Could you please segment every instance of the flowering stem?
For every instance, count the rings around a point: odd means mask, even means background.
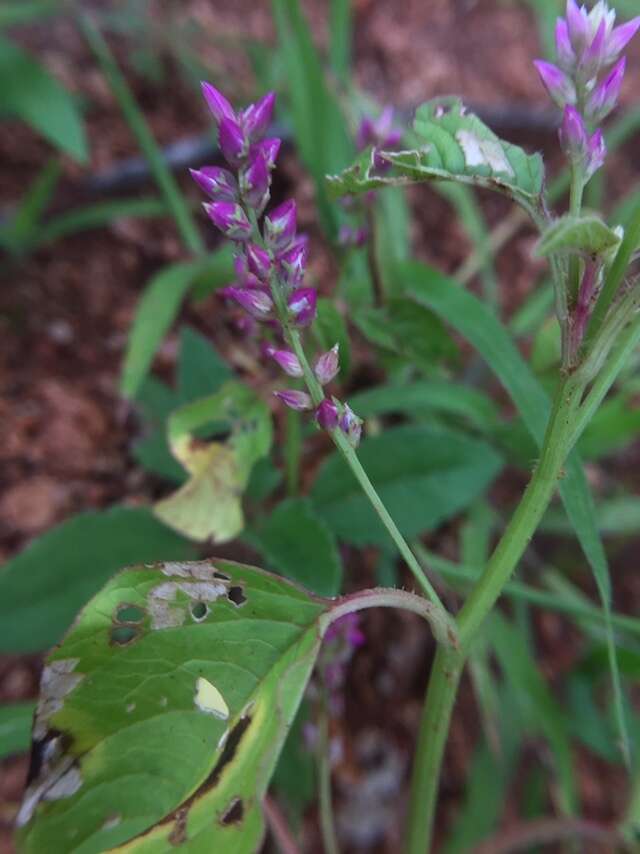
[[[340,428],[330,431],[331,438],[368,498],[373,508],[388,532],[406,563],[429,600],[446,614],[446,610],[415,556],[406,542],[373,486],[359,460],[355,451]],[[301,340],[300,332],[286,323],[284,327],[285,337],[297,357],[302,368],[305,382],[315,407],[324,399],[324,392],[309,364]]]
[[[567,455],[575,439],[574,417],[578,409],[586,382],[579,371],[565,378],[558,389],[542,449],[540,460],[523,497],[485,569],[466,601],[458,617],[460,649],[439,646],[434,659],[421,721],[412,782],[406,849],[407,854],[424,854],[430,849],[440,769],[452,711],[462,670],[473,641],[520,560],[554,493]]]

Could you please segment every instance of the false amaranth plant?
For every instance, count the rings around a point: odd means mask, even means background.
[[[616,700],[617,727],[623,751],[629,750],[613,633],[608,572],[588,485],[574,447],[640,339],[640,292],[628,272],[640,242],[640,208],[636,208],[624,232],[581,208],[584,187],[605,159],[605,145],[598,125],[617,101],[625,63],[619,54],[640,26],[640,18],[615,28],[613,13],[603,1],[588,12],[570,0],[557,29],[558,64],[537,63],[545,85],[564,109],[560,138],[572,172],[570,212],[557,218],[549,212],[541,157],[501,140],[457,99],[437,99],[418,108],[412,131],[403,134],[403,150],[384,149],[375,133],[354,164],[328,181],[337,196],[426,181],[451,181],[497,191],[523,207],[540,233],[538,252],[550,260],[563,348],[552,406],[496,316],[453,281],[414,262],[398,266],[407,296],[419,307],[439,312],[480,350],[511,395],[540,451],[531,479],[496,546],[455,616],[448,611],[371,483],[356,453],[362,422],[344,402],[324,391],[340,367],[337,346],[308,358],[306,334],[316,315],[316,291],[304,283],[307,243],[296,231],[296,209],[293,200],[266,212],[279,140],[265,137],[275,101],[272,93],[240,113],[209,83],[202,87],[228,168],[206,167],[192,174],[212,200],[204,206],[210,218],[234,245],[237,282],[224,292],[260,327],[265,354],[306,386],[277,392],[285,406],[313,413],[317,425],[328,433],[412,572],[424,595],[375,588],[335,599],[322,599],[273,574],[222,560],[132,567],[115,577],[85,608],[60,647],[51,653],[44,671],[34,733],[33,772],[20,813],[20,848],[26,852],[171,851],[175,847],[247,854],[258,849],[264,832],[261,805],[280,750],[318,657],[322,638],[329,639],[321,669],[330,706],[331,687],[343,683],[345,660],[361,637],[350,615],[366,607],[402,607],[427,619],[437,643],[415,753],[405,852],[423,854],[430,850],[441,765],[457,690],[467,659],[558,488],[598,585]],[[325,847],[333,853],[337,846],[328,809],[328,766],[325,762],[322,822]],[[177,435],[182,441],[193,425],[187,418]]]

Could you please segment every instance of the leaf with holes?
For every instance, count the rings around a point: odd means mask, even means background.
[[[577,252],[591,255],[607,254],[617,249],[621,240],[621,234],[616,230],[609,228],[603,220],[597,215],[590,214],[578,217],[566,215],[554,221],[544,232],[536,248],[536,254],[542,257],[546,257],[557,252]]]
[[[402,591],[368,590],[337,600],[317,598],[287,580],[252,567],[222,560],[138,565],[122,571],[83,609],[66,638],[46,659],[34,721],[31,772],[18,817],[18,850],[23,854],[96,854],[107,850],[151,854],[169,854],[175,847],[221,854],[250,854],[258,849],[264,832],[261,802],[315,662],[322,637],[331,622],[349,611],[381,605],[402,607],[424,616],[441,644],[456,643],[449,624],[429,601]]]
[[[288,728],[296,712],[318,650],[321,633],[319,618],[329,609],[330,601],[315,599],[289,582],[251,567],[222,561],[214,563],[171,563],[129,568],[118,575],[82,611],[71,632],[46,660],[33,732],[35,777],[28,784],[18,821],[21,852],[98,852],[109,850],[156,852],[172,851],[175,845],[188,842],[190,851],[252,852],[264,833],[260,804]]]
[[[529,209],[539,207],[543,178],[543,163],[539,154],[529,155],[522,149],[500,139],[475,115],[468,112],[460,100],[453,98],[440,98],[418,107],[414,124],[413,148],[401,151],[378,151],[375,158],[371,150],[363,153],[353,165],[338,175],[328,177],[329,186],[334,195],[356,194],[381,187],[415,183],[433,180],[456,181],[502,192]],[[377,168],[381,158],[386,162],[388,169]]]
[[[155,505],[154,512],[165,523],[191,539],[202,541],[211,537],[217,542],[229,541],[241,531],[244,523],[241,502],[241,497],[254,464],[268,453],[272,438],[272,427],[268,408],[248,387],[236,382],[228,382],[216,394],[200,399],[177,410],[169,419],[169,443],[173,454],[189,474],[188,481],[175,492]],[[225,438],[206,441],[199,433],[204,427]]]

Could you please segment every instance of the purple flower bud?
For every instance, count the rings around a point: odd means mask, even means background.
[[[314,368],[314,372],[318,381],[321,385],[325,385],[334,379],[339,370],[339,346],[337,343],[328,351],[320,355],[316,361]]]
[[[238,187],[236,180],[232,173],[225,169],[213,166],[205,166],[200,170],[189,170],[192,177],[204,192],[216,201],[237,201]]]
[[[607,40],[606,50],[604,59],[605,63],[609,64],[614,61],[640,28],[640,15],[632,20],[613,29]]]
[[[233,262],[238,282],[243,288],[260,289],[265,290],[265,283],[262,281],[250,271],[247,260],[244,254],[236,254]]]
[[[587,102],[586,111],[587,117],[596,124],[603,120],[614,108],[618,100],[625,71],[626,60],[623,56],[614,66],[608,74],[593,91]]]
[[[248,205],[255,210],[258,216],[262,213],[269,199],[270,174],[263,154],[260,153],[251,157],[247,166],[240,172],[240,187],[243,198]]]
[[[326,398],[325,398],[317,408],[315,416],[318,424],[322,429],[329,431],[335,429],[338,423],[338,411],[334,402]]]
[[[324,642],[327,643],[338,640],[345,640],[349,646],[358,647],[364,644],[366,639],[360,628],[360,615],[356,613],[352,612],[339,618],[329,626],[324,636]]]
[[[566,106],[564,110],[563,119],[559,132],[560,141],[563,151],[571,158],[575,160],[584,157],[587,145],[587,131],[583,120],[579,112],[573,106]]]
[[[273,169],[278,155],[281,144],[281,139],[273,137],[265,139],[253,144],[250,149],[249,156],[251,157],[261,153],[264,157],[269,169]]]
[[[276,253],[281,253],[289,247],[295,235],[296,229],[296,205],[294,200],[288,200],[279,206],[264,218],[264,232],[266,243],[271,250]]]
[[[588,43],[590,36],[590,27],[588,17],[586,12],[583,8],[579,8],[574,0],[567,0],[566,13],[566,19],[570,41],[576,56],[581,56]]]
[[[314,288],[304,287],[296,290],[288,297],[288,307],[294,323],[299,327],[305,327],[311,324],[315,318],[317,301],[317,294]]]
[[[253,317],[259,320],[267,319],[271,314],[273,307],[273,302],[270,296],[262,291],[254,289],[243,289],[232,287],[226,287],[224,291],[223,295],[234,300]]]
[[[263,249],[255,244],[249,243],[246,247],[246,259],[248,266],[248,270],[261,281],[266,281],[269,276],[271,268],[271,260],[268,253]]]
[[[299,411],[308,410],[312,408],[312,401],[310,396],[306,392],[291,390],[287,390],[281,392],[277,391],[273,393],[277,397],[290,408]]]
[[[566,72],[571,72],[575,67],[576,61],[576,57],[571,44],[566,20],[562,18],[558,18],[556,24],[555,37],[557,57],[560,68]]]
[[[576,100],[576,94],[575,85],[565,72],[556,66],[543,60],[535,60],[534,64],[539,74],[542,81],[550,96],[561,108],[568,104],[574,104]]]
[[[598,74],[604,58],[606,43],[606,24],[604,19],[602,19],[591,42],[583,53],[578,65],[581,78],[587,80],[591,80]]]
[[[266,354],[275,360],[278,365],[290,376],[295,377],[303,377],[303,370],[297,357],[293,352],[285,350],[278,350],[270,346],[266,348]]]
[[[289,249],[278,257],[278,261],[281,274],[287,286],[293,289],[300,286],[304,276],[308,251],[306,239],[296,239]]]
[[[339,421],[339,426],[347,437],[353,448],[357,447],[360,441],[362,429],[362,421],[351,409],[346,403],[344,409]]]
[[[242,207],[238,204],[230,202],[214,202],[210,203],[205,203],[203,207],[214,224],[230,239],[242,241],[248,240],[252,232],[252,227]]]
[[[203,95],[212,114],[218,125],[225,118],[235,120],[236,115],[229,101],[224,97],[220,91],[210,84],[206,82],[201,82],[201,87]]]
[[[356,134],[356,144],[359,149],[363,149],[371,145],[378,147],[387,148],[393,147],[401,141],[403,134],[402,130],[393,126],[393,108],[389,106],[384,109],[375,121],[370,117],[366,116],[362,119]]]
[[[373,120],[366,115],[361,121],[356,134],[356,144],[359,149],[364,149],[375,142],[375,134]]]
[[[276,96],[274,92],[269,92],[254,104],[251,104],[243,113],[241,119],[245,132],[250,140],[254,141],[262,137],[268,128],[271,122],[275,103]]]
[[[227,162],[238,167],[246,152],[246,142],[244,134],[239,124],[233,119],[224,117],[220,122],[218,138],[221,150]]]
[[[599,128],[589,139],[587,149],[585,168],[585,180],[589,180],[597,170],[601,168],[606,158],[607,150],[602,132]]]

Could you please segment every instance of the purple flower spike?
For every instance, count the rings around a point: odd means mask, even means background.
[[[295,201],[289,200],[280,205],[267,216],[264,221],[264,232],[266,243],[271,250],[276,253],[280,253],[289,248],[295,236],[296,228],[296,206]]]
[[[564,152],[572,159],[580,159],[584,156],[587,145],[587,131],[583,120],[579,112],[573,107],[567,106],[564,111],[562,124],[559,131],[560,142]]]
[[[261,138],[269,127],[272,119],[276,96],[274,92],[269,92],[254,104],[252,104],[242,113],[242,124],[247,135],[250,140],[254,141]]]
[[[266,351],[267,355],[274,359],[284,372],[293,377],[303,377],[303,370],[297,357],[293,352],[285,350],[277,350],[272,347],[267,347]]]
[[[535,60],[534,64],[538,72],[543,83],[552,99],[562,108],[567,104],[574,104],[576,100],[576,94],[575,85],[565,72],[556,66],[543,60]]]
[[[259,153],[251,158],[247,166],[240,174],[240,187],[244,201],[260,215],[264,209],[269,199],[270,173],[263,154]]]
[[[203,95],[212,114],[218,125],[225,118],[235,120],[236,115],[229,101],[224,97],[220,91],[210,84],[206,82],[201,82],[201,87]]]
[[[277,397],[290,408],[297,411],[302,411],[312,409],[312,401],[310,396],[306,392],[291,390],[287,390],[281,392],[277,391],[273,393]]]
[[[586,108],[587,117],[596,124],[603,120],[615,107],[618,100],[625,71],[626,60],[623,56],[614,66],[606,78],[593,91],[588,101]]]
[[[282,275],[288,287],[294,289],[300,286],[304,277],[305,270],[308,251],[306,240],[296,240],[289,249],[278,257],[278,260]]]
[[[249,271],[261,281],[266,281],[269,276],[271,268],[271,261],[268,253],[263,249],[255,244],[251,243],[246,246],[246,259]]]
[[[329,431],[335,429],[338,424],[338,411],[334,402],[326,398],[325,398],[318,407],[315,415],[318,425],[323,429]]]
[[[562,18],[558,18],[556,23],[555,36],[556,48],[558,63],[561,69],[568,73],[575,69],[576,57],[572,47],[566,20]]]
[[[208,194],[214,201],[228,201],[233,202],[237,201],[238,189],[238,185],[236,180],[232,173],[222,168],[213,166],[205,166],[200,170],[189,170],[192,177],[204,192]]]
[[[602,131],[598,129],[590,138],[588,142],[585,169],[585,177],[587,181],[592,177],[594,173],[600,169],[604,163],[606,157],[607,151]]]
[[[339,370],[339,345],[336,343],[333,348],[319,356],[314,367],[314,372],[318,382],[322,385],[328,384],[337,374]]]
[[[227,162],[235,166],[239,165],[246,152],[246,140],[242,129],[238,123],[233,119],[225,117],[221,121],[219,125],[219,142],[223,155]]]
[[[339,421],[339,425],[349,441],[353,448],[357,447],[360,441],[362,430],[362,421],[351,409],[347,404],[345,404],[343,413]]]
[[[640,15],[632,20],[613,29],[607,41],[606,51],[604,61],[608,64],[614,61],[640,28]]]
[[[295,290],[288,298],[288,307],[294,322],[298,327],[305,327],[310,325],[315,318],[317,302],[317,294],[314,288],[307,287]]]
[[[229,238],[233,240],[246,241],[251,235],[252,231],[252,227],[243,210],[240,205],[232,202],[213,202],[211,203],[205,203],[203,207],[214,224]]]
[[[270,296],[262,291],[253,289],[244,289],[229,287],[224,289],[225,296],[233,299],[245,310],[253,317],[259,320],[264,320],[270,317],[273,307],[273,302]]]
[[[254,156],[260,153],[264,156],[266,162],[269,169],[273,169],[278,155],[281,144],[281,139],[273,137],[265,139],[251,146],[250,152],[250,156]]]

